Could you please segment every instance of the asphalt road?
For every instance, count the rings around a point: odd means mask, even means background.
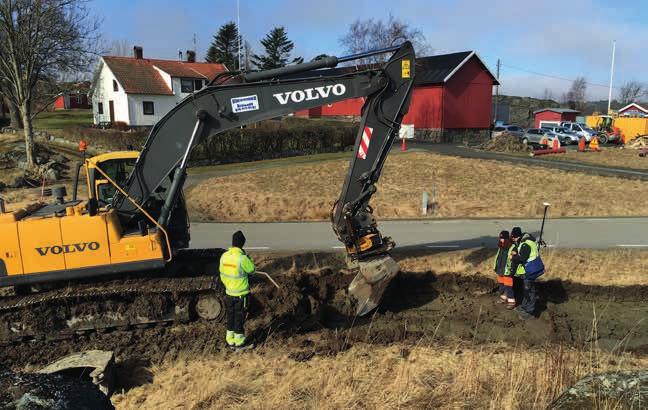
[[[474,219],[449,219],[447,220],[423,220],[385,221],[378,223],[382,233],[392,237],[396,242],[398,248],[457,249],[462,249],[482,246],[495,247],[498,233],[504,229],[509,230],[514,226],[520,226],[523,230],[536,233],[540,230],[541,219],[506,219],[496,220]],[[192,247],[227,247],[231,241],[231,234],[240,228],[247,237],[246,248],[251,250],[272,251],[329,251],[342,248],[327,222],[287,223],[193,223],[191,228],[192,240]],[[648,218],[563,218],[561,219],[548,219],[545,226],[544,238],[549,247],[602,249],[607,248],[648,248]]]

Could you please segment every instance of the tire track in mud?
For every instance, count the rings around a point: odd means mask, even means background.
[[[259,345],[287,350],[297,360],[306,360],[314,355],[332,355],[356,343],[390,344],[399,342],[412,343],[451,340],[466,341],[477,344],[501,341],[516,345],[535,346],[553,342],[583,347],[595,342],[603,349],[648,352],[648,286],[620,287],[589,286],[553,280],[538,283],[540,318],[524,322],[497,302],[496,281],[481,275],[469,275],[402,272],[391,284],[380,309],[367,317],[359,318],[352,316],[353,308],[346,297],[346,287],[354,277],[351,273],[338,267],[313,269],[298,271],[286,261],[277,261],[275,267],[292,271],[274,278],[280,283],[281,290],[260,280],[253,285],[248,334]],[[113,350],[120,361],[142,361],[149,364],[189,356],[208,355],[225,349],[223,323],[203,322],[76,335],[69,339],[56,341],[39,340],[0,346],[0,363],[16,368],[28,365],[41,365],[73,352],[91,349]]]

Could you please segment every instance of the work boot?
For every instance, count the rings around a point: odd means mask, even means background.
[[[502,296],[501,294],[498,300],[498,303],[503,304],[504,304],[508,301],[507,300],[506,296],[502,294]]]
[[[234,341],[233,345],[238,348],[238,347],[242,347],[245,343],[246,339],[244,334],[242,334],[234,333]]]
[[[226,335],[226,341],[227,345],[231,347],[235,345],[235,332],[233,331],[227,330]]]
[[[517,312],[520,319],[525,321],[535,319],[535,317],[527,312],[523,310],[521,310]]]
[[[506,304],[506,309],[511,310],[515,309],[516,307],[516,303],[515,299],[507,299]]]

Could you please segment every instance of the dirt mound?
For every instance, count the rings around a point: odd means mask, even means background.
[[[72,409],[114,409],[110,401],[91,381],[70,379],[60,375],[37,374],[27,373],[15,373],[5,369],[0,369],[0,408],[45,409],[57,409],[61,410]]]
[[[476,147],[479,149],[487,151],[510,153],[525,152],[531,152],[532,148],[529,146],[522,143],[518,137],[507,133],[503,133]]]
[[[259,346],[281,349],[290,347],[294,360],[305,361],[316,355],[331,355],[347,349],[355,343],[391,344],[395,342],[416,343],[421,340],[465,340],[476,344],[496,342],[533,346],[555,343],[581,347],[594,343],[604,349],[642,352],[648,350],[648,324],[643,317],[648,305],[648,286],[616,287],[590,286],[555,280],[538,282],[538,320],[521,322],[515,312],[506,310],[497,301],[495,280],[481,275],[425,272],[421,273],[401,272],[388,288],[381,308],[369,317],[355,317],[347,296],[347,287],[354,275],[342,267],[337,259],[316,258],[313,254],[300,258],[269,259],[259,263],[260,270],[268,266],[284,267],[284,274],[271,270],[281,289],[276,288],[263,278],[257,278],[252,286],[250,318],[246,326],[249,337]],[[64,340],[41,340],[5,345],[0,350],[0,362],[16,367],[47,363],[73,352],[94,349],[114,351],[118,361],[137,359],[151,364],[193,355],[204,356],[224,350],[223,323],[200,321],[187,324],[178,323],[147,328],[132,328],[84,334],[74,334]],[[39,310],[38,315],[55,318],[58,312],[56,306],[50,306],[51,311]]]

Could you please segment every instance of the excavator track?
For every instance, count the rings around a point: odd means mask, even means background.
[[[10,296],[0,299],[0,343],[4,344],[43,339],[52,340],[64,339],[87,333],[178,323],[185,323],[197,320],[221,321],[224,316],[223,292],[213,275],[189,277],[153,277],[118,280],[100,283],[86,284],[79,284],[21,296]]]

